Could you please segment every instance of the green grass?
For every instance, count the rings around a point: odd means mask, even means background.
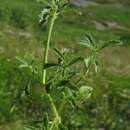
[[[75,38],[79,40],[84,33],[87,32],[93,35],[99,40],[104,39],[102,40],[107,40],[113,38],[120,38],[121,36],[128,35],[129,37],[129,32],[127,29],[128,28],[130,27],[129,20],[130,22],[130,16],[129,18],[130,11],[129,7],[120,6],[108,5],[101,5],[99,6],[93,6],[81,9],[73,8],[69,8],[65,13],[61,20],[59,20],[56,26],[56,33],[54,37],[54,41],[55,43],[59,42],[63,42],[66,44],[72,45],[73,46],[75,42]],[[30,32],[33,36],[32,38],[36,39],[38,43],[40,43],[42,38],[45,34],[44,33],[40,33],[41,31],[38,26],[38,13],[39,15],[41,8],[42,10],[42,6],[33,1],[33,2],[26,0],[24,2],[20,1],[17,1],[13,0],[11,4],[3,0],[0,4],[1,9],[7,10],[2,12],[7,12],[7,14],[3,15],[3,19],[5,19],[6,20],[2,22],[9,24],[12,27],[23,29]],[[110,29],[103,31],[96,30],[93,21],[97,21],[101,22],[108,21],[112,21],[116,22],[121,26],[123,26],[126,30],[114,29]],[[13,13],[14,11],[18,13],[14,14]],[[17,19],[18,15],[20,17]],[[9,18],[4,18],[4,17],[8,17]],[[16,32],[18,31],[17,29]]]

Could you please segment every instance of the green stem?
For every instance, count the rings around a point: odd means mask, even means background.
[[[52,98],[50,94],[48,94],[48,97],[50,101],[52,108],[53,111],[55,115],[55,117],[59,118],[59,115],[56,107]]]
[[[58,127],[58,126],[61,122],[61,121],[58,111],[54,102],[50,94],[48,94],[48,97],[50,101],[54,115],[55,115],[55,117],[52,123],[50,130],[53,130],[54,126],[57,127]]]
[[[52,16],[52,17],[49,28],[47,40],[45,47],[44,57],[43,62],[43,67],[48,61],[48,56],[50,44],[52,33],[53,28],[56,18],[57,14],[56,11],[55,11]],[[42,82],[44,87],[46,83],[46,72],[47,74],[46,69],[43,69],[42,78]]]

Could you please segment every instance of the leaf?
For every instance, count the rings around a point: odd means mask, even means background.
[[[94,40],[93,40],[92,36],[91,36],[87,34],[85,34],[85,39],[87,40],[92,44],[94,44]]]
[[[82,86],[79,90],[77,94],[78,100],[83,101],[87,99],[91,96],[93,90],[92,87],[88,86]]]
[[[61,81],[56,85],[60,86],[64,86],[68,84],[69,82],[69,80],[63,80]]]
[[[49,130],[49,121],[48,114],[46,113],[43,120],[43,126],[44,130]]]
[[[121,45],[121,41],[117,40],[112,40],[101,44],[99,48],[99,50],[101,50],[111,45]]]
[[[27,62],[23,60],[18,57],[15,58],[21,63],[27,65],[28,63]]]
[[[71,89],[67,87],[64,89],[65,96],[67,97],[68,101],[73,108],[74,108],[74,107],[76,104],[74,93],[75,92]]]
[[[45,25],[48,23],[48,20],[50,16],[50,8],[46,8],[44,9],[43,9],[39,15],[40,20],[39,21],[40,24]]]
[[[11,107],[10,112],[11,114],[17,109],[16,104],[13,104]]]
[[[71,98],[70,96],[68,100],[72,108],[75,108],[76,104],[76,101],[74,96],[71,96]]]
[[[94,40],[93,39],[90,35],[86,34],[85,33],[84,39],[80,41],[79,45],[80,44],[83,45],[91,49],[93,49],[94,44]]]
[[[97,73],[99,70],[99,64],[97,60],[96,59],[94,66],[95,64],[95,72]]]
[[[88,69],[90,65],[91,59],[91,57],[87,57],[89,58],[85,58],[84,61],[86,69]]]
[[[58,64],[54,63],[46,63],[43,67],[43,69],[48,69],[49,68],[58,66]]]
[[[22,64],[18,66],[20,67],[18,68],[28,68],[28,64]]]
[[[59,49],[55,48],[54,47],[54,51],[57,57],[62,61],[64,61],[64,59],[65,59],[63,54]]]
[[[82,60],[82,57],[78,57],[76,58],[71,61],[69,61],[71,62],[67,64],[66,67],[68,67],[76,63],[77,62]]]
[[[25,61],[17,57],[16,58],[21,64],[20,63],[19,68],[29,68],[29,64]]]
[[[87,46],[86,47],[91,49],[93,47],[87,42],[89,41],[83,40],[82,40],[78,43],[81,45]]]
[[[68,87],[71,89],[77,91],[78,87],[77,89],[77,85],[70,81],[69,80]]]

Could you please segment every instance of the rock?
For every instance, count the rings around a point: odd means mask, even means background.
[[[93,23],[94,23],[97,30],[103,30],[112,29],[116,29],[127,30],[125,27],[121,26],[117,23],[114,21],[103,21],[101,22],[97,21],[93,21]]]
[[[18,31],[18,35],[21,37],[27,38],[27,39],[31,37],[31,34],[28,32],[20,31],[19,33]]]
[[[95,2],[93,2],[89,0],[73,0],[71,1],[72,5],[73,5],[77,7],[85,7],[91,5],[99,5]]]
[[[94,24],[97,30],[106,30],[108,28],[100,22],[96,21],[93,21]]]

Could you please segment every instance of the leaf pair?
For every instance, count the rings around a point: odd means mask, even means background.
[[[77,89],[73,94],[72,89],[71,91],[68,87],[66,90],[67,96],[68,96],[68,100],[72,107],[74,108],[75,106],[80,104],[85,101],[91,96],[93,89],[92,87],[84,85],[85,86],[81,86],[78,91]]]
[[[96,51],[97,52],[109,46],[114,45],[122,45],[121,41],[117,40],[113,40],[105,42],[105,41],[97,43],[95,41],[92,36],[91,36],[87,34],[85,34],[84,39],[80,41],[79,45],[80,44],[83,45],[90,49],[92,51]]]
[[[84,39],[79,42],[79,44],[83,45],[92,50],[95,49],[95,44],[96,46],[95,42],[91,36],[87,34],[85,34]]]
[[[84,39],[82,41],[81,40],[79,44],[83,45],[90,49],[91,51],[91,55],[87,58],[84,59],[84,61],[86,69],[86,72],[87,74],[90,68],[90,66],[94,65],[95,71],[98,72],[99,68],[99,63],[97,59],[97,56],[98,52],[109,46],[114,45],[122,45],[120,41],[118,40],[113,40],[105,42],[101,42],[97,43],[95,41],[90,35],[86,34],[85,33]]]
[[[58,63],[49,63],[45,64],[43,68],[46,69],[54,67],[56,67],[60,66],[65,67],[69,67],[78,62],[79,61],[83,60],[83,58],[82,57],[78,57],[74,58],[68,62],[66,64],[65,59],[66,61],[64,53],[61,53],[63,52],[58,49],[59,48],[54,48],[54,52],[58,59]],[[63,65],[64,66],[62,66],[62,65]]]
[[[35,59],[33,59],[32,58],[31,63],[26,62],[26,61],[21,59],[18,57],[15,58],[21,63],[19,66],[20,70],[22,68],[26,68],[30,70],[31,73],[37,73],[37,69],[33,67],[33,64]]]
[[[50,8],[46,8],[44,9],[43,9],[39,15],[39,23],[44,26],[46,26],[48,22],[50,16],[50,12],[51,12]]]
[[[98,49],[99,51],[109,46],[110,46],[114,45],[113,46],[117,45],[115,46],[120,45],[122,45],[122,42],[119,40],[113,40],[109,41],[100,43]]]
[[[84,59],[84,60],[86,71],[87,74],[89,72],[91,67],[94,66],[96,74],[99,70],[99,63],[97,59],[96,60],[96,56],[93,56],[93,55],[89,57]]]
[[[39,21],[40,24],[44,26],[46,26],[48,23],[49,19],[54,12],[56,14],[55,19],[57,15],[58,16],[61,12],[68,4],[69,0],[50,0],[49,2],[45,1],[42,2],[45,4],[46,4],[46,8],[43,9],[39,15],[40,20]]]

